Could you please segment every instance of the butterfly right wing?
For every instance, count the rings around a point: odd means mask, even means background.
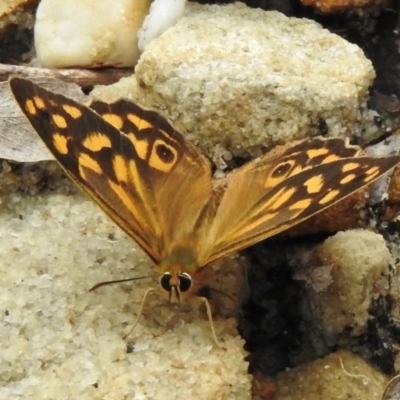
[[[251,162],[234,172],[223,194],[218,195],[217,206],[211,205],[212,211],[201,229],[205,232],[202,241],[198,243],[199,263],[204,265],[228,254],[242,249],[281,232],[303,221],[327,208],[377,179],[377,178],[397,165],[400,161],[400,156],[379,158],[359,157],[359,148],[349,145],[343,139],[325,139],[317,138],[299,143],[287,149],[284,153],[272,158],[267,155]]]

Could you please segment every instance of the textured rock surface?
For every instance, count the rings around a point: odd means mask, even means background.
[[[248,8],[239,3],[223,6],[188,4],[184,17],[148,46],[138,62],[135,77],[118,85],[125,86],[121,94],[132,98],[143,106],[157,109],[165,113],[178,129],[207,152],[226,159],[231,156],[226,151],[236,154],[251,152],[258,155],[262,147],[327,132],[331,136],[360,134],[366,120],[371,123],[367,113],[361,116],[360,110],[367,97],[367,91],[375,75],[371,64],[358,47],[329,32],[316,23],[305,19],[288,18],[280,13]]]
[[[350,331],[354,335],[359,335],[366,332],[368,320],[370,316],[369,311],[372,301],[380,296],[387,296],[389,289],[389,268],[392,260],[390,252],[382,236],[370,231],[359,229],[340,232],[327,239],[317,251],[319,267],[314,271],[318,271],[321,267],[330,268],[325,270],[325,277],[328,283],[322,290],[317,290],[312,284],[308,286],[302,305],[305,318],[309,321],[316,336],[322,336],[328,345],[337,345],[337,336],[346,331]],[[320,279],[323,279],[324,275],[320,275]]]
[[[359,357],[347,351],[339,351],[321,359],[319,359],[298,368],[281,373],[278,379],[278,393],[272,400],[293,400],[302,399],[325,400],[338,400],[359,399],[380,400],[388,380],[385,376],[375,370]]]
[[[158,296],[149,297],[139,324],[126,341],[122,337],[128,333],[136,315],[145,290],[158,285],[158,279],[144,279],[131,283],[101,288],[94,292],[88,292],[91,286],[101,281],[126,277],[151,275],[153,270],[149,260],[130,238],[111,222],[97,206],[81,195],[55,171],[56,167],[54,162],[51,167],[52,173],[46,172],[42,175],[38,166],[13,173],[4,165],[0,180],[0,262],[2,315],[0,393],[0,399],[66,399],[94,400],[115,399],[210,399],[215,398],[250,399],[250,379],[244,359],[243,340],[237,335],[234,319],[215,318],[216,333],[226,346],[225,350],[215,346],[204,310],[188,301],[175,308]],[[53,190],[38,190],[42,186]],[[132,349],[127,353],[127,344]]]

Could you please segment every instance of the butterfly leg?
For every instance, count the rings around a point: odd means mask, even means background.
[[[163,293],[158,289],[152,288],[148,288],[145,293],[141,302],[137,317],[131,328],[127,334],[123,337],[124,341],[128,336],[130,336],[139,321],[141,316],[142,316],[145,303],[148,296],[149,295],[153,293]]]
[[[198,299],[204,303],[206,307],[207,316],[209,320],[210,326],[212,332],[213,338],[215,342],[218,347],[224,348],[224,346],[218,339],[216,335],[214,326],[211,308],[208,299],[205,297],[200,297],[199,295]]]
[[[131,334],[138,323],[143,313],[144,306],[148,296],[153,293],[159,293],[163,294],[163,292],[158,289],[152,288],[148,288],[145,293],[142,300],[138,313],[137,317],[135,321],[127,334],[122,338],[125,340]],[[215,342],[218,347],[224,348],[223,344],[218,340],[215,330],[213,320],[211,308],[208,300],[206,297],[198,296],[195,297],[205,304],[206,308],[207,316],[209,321],[212,334],[213,338]]]

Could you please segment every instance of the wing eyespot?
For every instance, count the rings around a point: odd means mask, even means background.
[[[178,159],[178,155],[177,150],[173,147],[169,145],[162,140],[156,140],[153,145],[153,147],[149,159],[149,165],[154,168],[160,171],[165,172],[169,172],[173,167],[176,163]]]
[[[292,168],[293,164],[292,162],[286,162],[280,164],[272,171],[271,176],[273,178],[280,178],[280,177],[288,175],[288,174]]]
[[[160,144],[156,145],[156,153],[159,158],[165,163],[169,163],[168,164],[172,163],[175,159],[175,155],[171,148],[163,144]]]

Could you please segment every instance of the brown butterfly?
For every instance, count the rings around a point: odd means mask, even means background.
[[[375,158],[360,156],[360,149],[341,139],[327,139],[317,138],[296,143],[277,157],[265,156],[254,160],[233,172],[224,181],[213,183],[209,161],[158,113],[146,110],[124,99],[111,104],[96,101],[87,107],[61,95],[53,93],[25,79],[13,78],[9,81],[14,97],[31,124],[70,178],[85,192],[129,235],[143,248],[153,261],[161,278],[162,289],[168,291],[170,299],[196,296],[201,285],[197,278],[202,270],[213,261],[279,233],[318,213],[373,181],[400,162],[400,157]],[[210,320],[211,314],[208,302],[204,299]]]

